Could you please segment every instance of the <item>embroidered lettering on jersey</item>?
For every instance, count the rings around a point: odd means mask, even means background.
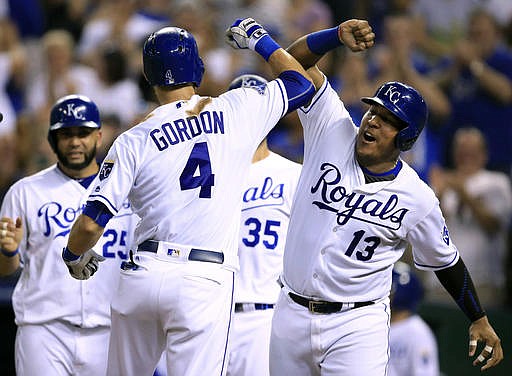
[[[284,185],[285,184],[281,183],[274,185],[273,179],[270,177],[265,177],[262,187],[251,187],[246,190],[243,195],[244,208],[241,210],[243,211],[259,207],[268,206],[280,206],[284,204],[284,196],[283,198]]]
[[[153,129],[150,133],[150,137],[160,152],[174,145],[195,138],[203,133],[208,134],[224,134],[224,119],[222,111],[205,111],[196,116],[192,116],[185,118],[181,118],[169,123],[164,123],[159,128]]]
[[[38,217],[42,217],[44,224],[44,229],[43,234],[45,237],[49,237],[53,228],[55,233],[54,238],[65,236],[70,232],[72,224],[81,212],[82,212],[85,205],[83,205],[76,209],[70,207],[64,208],[59,202],[50,202],[43,204],[37,213]]]
[[[67,207],[63,207],[63,205],[57,202],[52,201],[43,204],[38,210],[37,214],[40,219],[42,217],[44,230],[42,234],[46,237],[50,237],[53,232],[53,239],[60,237],[64,237],[68,235],[75,220],[82,212],[86,204],[84,204],[77,208]],[[131,205],[126,199],[122,206],[123,210],[128,210]],[[123,213],[118,213],[115,218],[120,218],[131,214],[131,211]]]
[[[103,162],[101,169],[98,175],[99,175],[100,182],[101,181],[107,178],[110,174],[112,170],[114,163],[114,161],[112,160],[107,160]]]
[[[398,196],[393,194],[384,202],[374,199],[368,199],[365,194],[359,194],[354,192],[350,192],[343,186],[338,184],[341,180],[341,174],[337,167],[330,163],[324,163],[321,167],[322,172],[317,183],[311,189],[311,193],[320,193],[321,201],[312,201],[320,210],[327,210],[336,213],[338,225],[344,225],[351,219],[373,224],[393,230],[399,230],[404,217],[410,209],[398,207]],[[341,209],[337,204],[342,203]]]

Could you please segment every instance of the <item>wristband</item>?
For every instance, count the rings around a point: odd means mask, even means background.
[[[316,32],[311,33],[307,35],[306,40],[309,49],[315,54],[322,55],[344,44],[340,40],[338,34],[339,26],[332,28],[323,30]]]
[[[269,34],[265,34],[255,42],[254,49],[253,50],[260,54],[267,62],[271,54],[282,47],[276,43]],[[250,43],[252,42],[252,38],[249,42]]]
[[[76,255],[70,251],[68,247],[66,246],[63,250],[62,254],[62,258],[66,261],[75,261],[80,258],[80,255]]]
[[[1,253],[8,258],[13,257],[19,253],[19,249],[18,248],[14,251],[12,252],[5,250],[2,248],[0,248]]]

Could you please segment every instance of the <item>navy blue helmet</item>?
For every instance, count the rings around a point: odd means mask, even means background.
[[[423,297],[424,291],[421,282],[408,264],[399,261],[395,263],[392,273],[391,304],[391,308],[397,310],[409,310],[415,312]]]
[[[243,74],[234,79],[230,84],[227,90],[231,90],[236,88],[245,87],[243,88],[252,87],[263,86],[269,82],[264,78],[258,75],[252,74]]]
[[[151,86],[166,86],[171,87],[186,84],[192,84],[199,88],[204,71],[204,65],[199,55],[197,44],[194,38],[190,33],[183,29],[175,27],[165,27],[156,32],[152,33],[145,42],[143,48],[143,71],[146,78]]]
[[[69,95],[59,99],[54,105],[51,110],[50,117],[50,125],[48,133],[48,140],[53,150],[55,150],[55,144],[54,131],[62,128],[73,127],[101,128],[100,116],[98,108],[92,100],[83,95]]]
[[[383,106],[391,112],[406,124],[405,128],[400,130],[395,141],[398,148],[402,151],[406,151],[411,149],[426,124],[428,113],[427,106],[424,100],[417,90],[405,84],[398,82],[387,82],[378,89],[373,97],[364,97],[360,100],[368,104],[378,104]]]

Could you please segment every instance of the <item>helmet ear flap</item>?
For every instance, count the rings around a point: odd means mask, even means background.
[[[47,135],[47,139],[50,146],[54,153],[56,153],[57,149],[56,144],[56,138],[52,131],[49,131]]]

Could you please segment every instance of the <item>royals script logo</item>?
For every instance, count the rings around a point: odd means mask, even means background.
[[[397,195],[392,194],[385,202],[370,198],[365,194],[350,192],[343,186],[338,184],[341,180],[341,174],[337,167],[330,163],[323,163],[320,169],[321,173],[320,177],[315,185],[311,189],[311,194],[319,193],[322,201],[312,201],[320,210],[327,210],[337,214],[337,225],[343,226],[350,220],[356,220],[372,224],[393,230],[399,230],[403,219],[409,209],[398,207],[399,201]]]
[[[243,200],[244,206],[242,211],[264,206],[279,206],[283,205],[284,201],[283,195],[284,187],[283,183],[276,184],[271,177],[265,177],[263,184],[259,187],[251,187],[246,190],[243,195]]]
[[[44,224],[44,230],[43,234],[46,238],[50,236],[53,228],[55,233],[54,238],[61,236],[65,236],[70,232],[72,224],[82,211],[85,204],[75,209],[70,207],[64,208],[59,202],[47,202],[38,211],[38,217],[42,217]]]
[[[53,201],[44,204],[40,207],[37,213],[39,218],[43,219],[44,228],[43,235],[46,237],[50,237],[53,231],[53,238],[64,237],[68,235],[71,230],[72,225],[76,219],[82,212],[85,206],[85,203],[77,208],[65,207],[60,203]],[[131,211],[126,211],[130,206],[130,202],[126,201],[122,204],[122,208],[115,218],[125,217],[123,216],[131,215]]]

